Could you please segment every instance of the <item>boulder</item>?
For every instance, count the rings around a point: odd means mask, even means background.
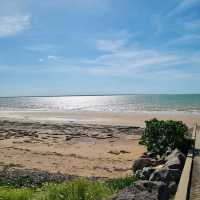
[[[170,160],[166,162],[164,166],[167,168],[176,170],[180,170],[181,171],[183,167],[183,166],[180,161],[177,157],[175,157]]]
[[[181,163],[184,163],[186,158],[185,156],[180,150],[176,149],[172,151],[171,154],[170,154],[166,157],[166,161],[168,161],[175,157],[178,157],[180,159]]]
[[[165,159],[166,161],[165,166],[171,169],[177,169],[182,170],[184,165],[185,161],[186,158],[184,154],[182,153],[177,149],[173,150],[171,154],[168,155]]]
[[[143,170],[137,170],[134,174],[137,179],[140,180],[146,180],[144,176],[143,175]]]
[[[138,159],[133,162],[133,166],[132,166],[134,174],[137,170],[143,170],[144,167],[150,167],[155,165],[155,160],[150,158],[140,158]]]
[[[141,157],[142,158],[155,158],[153,159],[157,158],[157,157],[156,153],[149,151],[145,152],[144,152]]]
[[[155,162],[155,166],[160,165],[162,165],[166,163],[165,159],[157,159]]]
[[[168,148],[165,154],[167,156],[168,156],[172,153],[172,149],[170,148]]]
[[[165,167],[158,169],[154,171],[151,175],[149,179],[151,181],[162,181],[168,184],[171,182],[175,182],[178,183],[181,175],[181,171],[176,169],[170,169],[166,167]]]
[[[169,191],[171,195],[175,195],[176,191],[177,191],[177,187],[178,187],[177,183],[173,181],[174,182],[170,182],[168,186]]]
[[[151,168],[153,167],[144,167],[143,170],[137,170],[135,173],[136,177],[138,177],[140,179],[145,180],[149,180],[150,175],[154,172],[155,169]]]
[[[122,190],[118,193],[111,197],[109,200],[169,200],[169,192],[168,188],[166,184],[162,182],[143,181],[136,181],[134,185],[130,186],[129,187]]]

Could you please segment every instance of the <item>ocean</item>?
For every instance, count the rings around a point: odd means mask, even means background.
[[[196,114],[200,114],[200,94],[176,94],[178,95],[156,94],[152,95],[124,95],[102,96],[70,96],[48,97],[4,97],[0,98],[0,111],[75,111],[88,111],[111,112],[172,112],[191,113]]]

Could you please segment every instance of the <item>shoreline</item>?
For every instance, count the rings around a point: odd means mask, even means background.
[[[107,112],[85,111],[78,111],[74,112],[58,111],[0,111],[0,120],[7,120],[22,121],[26,122],[30,121],[35,122],[58,123],[92,124],[109,125],[135,126],[145,127],[144,121],[149,119],[156,118],[164,120],[177,120],[182,121],[190,127],[197,123],[200,123],[200,115],[196,114],[179,112],[175,113],[151,112],[153,113],[145,112],[120,112],[122,113],[116,112]]]

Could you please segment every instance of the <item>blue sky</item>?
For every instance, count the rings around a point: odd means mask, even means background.
[[[130,93],[200,93],[200,0],[170,0],[164,1],[154,0],[46,0],[0,0],[0,96],[33,95],[91,94]]]

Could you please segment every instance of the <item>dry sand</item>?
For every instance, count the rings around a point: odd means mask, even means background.
[[[131,173],[131,169],[132,161],[140,156],[145,150],[143,146],[138,145],[138,141],[142,132],[142,128],[132,126],[144,126],[144,120],[150,119],[154,117],[161,119],[171,119],[182,120],[190,126],[196,123],[200,123],[200,115],[165,114],[125,113],[107,113],[85,112],[77,112],[73,113],[67,112],[0,112],[0,157],[1,165],[7,165],[12,164],[19,168],[43,170],[50,172],[60,172],[64,174],[83,176],[110,177],[120,177]]]
[[[130,127],[98,125],[61,124],[52,123],[26,122],[0,121],[0,160],[2,165],[12,165],[20,168],[41,170],[51,172],[58,172],[70,175],[104,177],[115,177],[124,176],[131,173],[131,165],[133,160],[142,154],[144,147],[138,145],[138,139],[140,136],[142,129],[135,127]]]

